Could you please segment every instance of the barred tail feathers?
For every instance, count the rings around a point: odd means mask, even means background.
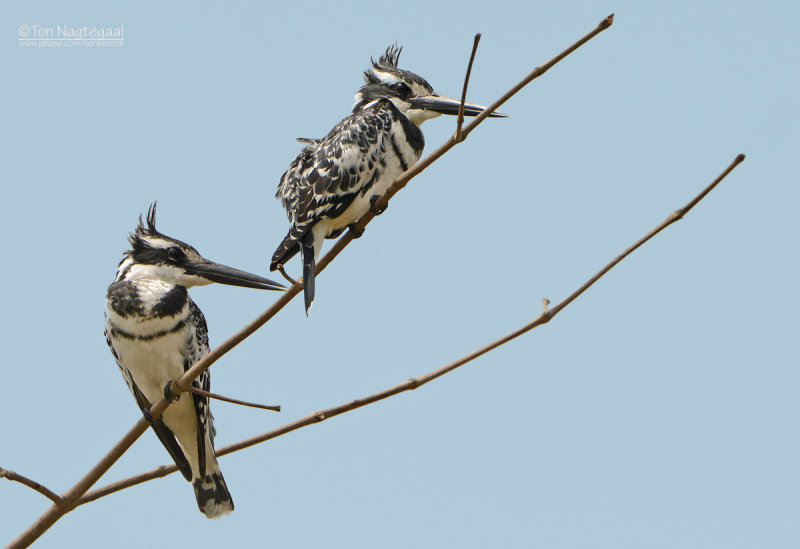
[[[270,268],[271,272],[284,264],[300,251],[303,267],[303,274],[305,309],[307,314],[314,301],[315,293],[315,263],[317,255],[324,239],[324,228],[318,224],[311,226],[293,226],[274,253],[271,260]]]
[[[227,514],[233,511],[234,505],[224,479],[218,467],[213,471],[208,473],[204,479],[198,478],[194,478],[193,485],[199,509],[210,519],[218,518]]]

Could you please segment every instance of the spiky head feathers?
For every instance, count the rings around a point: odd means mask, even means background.
[[[133,233],[128,237],[132,249],[125,251],[125,256],[118,266],[117,280],[128,277],[139,277],[155,278],[172,282],[179,282],[186,286],[207,283],[186,277],[186,265],[204,260],[194,247],[184,242],[160,233],[156,227],[156,202],[149,207],[144,221],[140,215],[138,225]]]
[[[374,100],[381,98],[395,99],[395,105],[412,97],[419,97],[434,94],[433,89],[427,81],[415,73],[398,68],[399,57],[403,47],[393,45],[388,47],[383,55],[377,60],[371,59],[371,68],[364,72],[364,79],[365,83],[356,95],[356,103],[354,111],[358,110]]]
[[[141,262],[150,261],[157,261],[164,258],[174,260],[181,256],[190,256],[194,259],[200,258],[200,254],[190,245],[182,241],[165,235],[159,232],[156,227],[156,210],[157,204],[153,203],[148,210],[145,222],[140,215],[138,225],[134,232],[130,234],[129,239],[132,249],[128,253],[134,256],[136,260]]]

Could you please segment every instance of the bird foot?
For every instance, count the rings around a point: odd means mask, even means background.
[[[376,216],[378,216],[385,212],[388,207],[388,203],[381,208],[376,207],[377,201],[381,198],[378,196],[373,196],[370,200],[370,211]]]
[[[349,229],[353,239],[356,239],[361,237],[364,233],[364,229],[356,229],[355,224],[352,224],[348,226]]]
[[[173,402],[179,400],[180,396],[180,392],[176,393],[172,390],[173,385],[173,381],[168,381],[163,390],[164,396],[168,401]]]

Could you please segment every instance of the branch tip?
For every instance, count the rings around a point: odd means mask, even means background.
[[[58,505],[64,504],[63,498],[46,487],[41,484],[13,471],[2,468],[0,468],[0,478],[5,478],[10,481],[22,484],[40,493]]]
[[[462,90],[461,102],[460,102],[457,119],[457,127],[453,139],[457,143],[463,141],[462,128],[464,120],[464,108],[466,97],[467,89],[476,52],[481,37],[481,33],[477,33],[474,38],[474,42],[469,61]]]
[[[281,405],[264,405],[232,398],[202,390],[191,385],[187,391],[207,398],[211,398],[234,404],[261,409],[279,412],[281,411]]]

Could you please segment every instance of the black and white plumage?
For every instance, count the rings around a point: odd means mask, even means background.
[[[292,225],[290,231],[273,254],[270,269],[275,271],[300,251],[302,257],[306,313],[313,302],[315,293],[315,262],[325,238],[336,238],[350,225],[362,217],[370,208],[374,200],[382,195],[396,178],[419,160],[424,146],[424,138],[419,126],[424,121],[442,114],[456,115],[461,101],[437,94],[426,80],[397,66],[401,48],[390,47],[364,74],[365,83],[356,95],[356,103],[352,113],[338,124],[323,139],[302,139],[307,144],[281,177],[276,195],[282,202]],[[486,107],[465,102],[464,111],[465,116],[476,116]],[[498,113],[491,113],[495,117],[506,116]]]
[[[266,279],[205,260],[192,246],[157,232],[155,224],[155,203],[148,212],[145,225],[140,216],[138,228],[129,237],[130,247],[119,265],[115,281],[108,287],[105,337],[126,382],[142,412],[149,418],[149,408],[163,397],[166,384],[177,379],[197,361],[209,352],[207,327],[204,315],[188,295],[187,288],[217,282],[254,288],[279,290],[282,286]],[[233,511],[233,503],[215,457],[213,420],[207,398],[188,392],[171,404],[159,418],[151,421],[151,426],[185,478],[193,483],[199,509],[210,518],[215,518]],[[199,389],[210,391],[210,374],[206,370],[192,384]]]

